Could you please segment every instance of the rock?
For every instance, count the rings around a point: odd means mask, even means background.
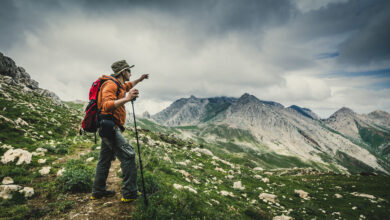
[[[193,152],[198,152],[206,155],[213,156],[214,156],[212,152],[210,150],[202,148],[195,148],[190,150]]]
[[[94,160],[94,157],[90,157],[86,159],[86,162],[90,162]]]
[[[179,184],[173,184],[173,186],[174,188],[179,190],[184,188],[183,187],[183,186]]]
[[[219,192],[221,193],[220,194],[224,196],[226,196],[235,197],[233,193],[232,192],[228,192],[228,191],[223,190]]]
[[[39,171],[40,174],[44,176],[44,175],[48,175],[50,173],[51,167],[49,166],[45,167],[44,167],[40,170]]]
[[[351,208],[353,209],[351,210],[356,210],[358,208],[355,206]]]
[[[5,149],[12,149],[14,148],[10,145],[3,144],[0,148]]]
[[[34,194],[34,189],[30,187],[24,187],[23,189],[19,191],[19,192],[24,194],[25,198],[29,198],[33,196]]]
[[[184,162],[176,162],[176,164],[184,166],[188,165]]]
[[[243,187],[241,181],[236,181],[238,182],[234,182],[233,187],[235,189],[244,190],[245,189],[244,185]]]
[[[187,172],[183,170],[181,170],[177,171],[183,175],[183,176],[187,177],[191,177],[191,175]]]
[[[260,199],[264,201],[268,201],[273,203],[277,203],[278,202],[277,197],[277,196],[272,194],[266,193],[261,193],[259,196]]]
[[[111,207],[113,204],[113,202],[107,202],[103,204],[103,207]]]
[[[64,105],[60,99],[55,93],[45,89],[43,89],[39,88],[35,90],[36,92],[36,93],[49,98],[53,101],[54,104],[60,106]]]
[[[197,194],[197,191],[194,189],[188,186],[184,186],[184,189],[190,190],[189,191],[194,193]]]
[[[0,185],[0,197],[4,199],[11,199],[12,197],[12,192],[18,191],[23,188],[22,187],[18,185]]]
[[[42,152],[46,153],[48,150],[44,148],[38,148],[34,151],[38,152]]]
[[[180,189],[185,189],[189,190],[189,191],[194,193],[197,194],[197,191],[194,189],[188,186],[184,186],[184,188],[182,185],[178,184],[173,184],[173,186],[175,189],[182,190]]]
[[[58,171],[56,175],[57,177],[61,177],[65,171],[65,168],[63,168],[59,170]]]
[[[218,171],[223,172],[221,173],[226,173],[226,171],[219,167],[216,167],[215,170]]]
[[[11,184],[15,183],[14,182],[14,180],[10,177],[4,177],[2,181],[2,184],[6,185]]]
[[[271,220],[293,220],[293,218],[289,216],[281,215],[282,216],[277,216],[273,217],[273,219]]]
[[[256,167],[252,169],[255,171],[263,171],[264,169],[260,167]]]
[[[32,152],[32,155],[35,156],[45,156],[45,153],[43,152]]]
[[[232,175],[229,175],[225,176],[225,178],[230,179],[230,180],[234,178],[234,176]]]
[[[338,194],[333,195],[337,198],[343,198],[343,196],[339,194]]]
[[[302,190],[294,190],[294,193],[299,195],[300,198],[307,200],[309,199],[309,193],[306,192]]]
[[[10,162],[12,162],[17,158],[19,158],[16,164],[17,165],[19,165],[23,163],[30,164],[32,155],[31,153],[25,150],[21,149],[9,149],[1,158],[1,162],[4,164],[6,164]]]
[[[28,123],[23,120],[24,119],[19,118],[18,117],[16,121],[15,119],[15,123],[19,125],[20,126],[28,126]]]
[[[39,159],[38,162],[40,164],[46,163],[46,159]]]
[[[350,194],[358,197],[362,197],[371,199],[375,199],[376,197],[372,195],[367,194],[363,193],[353,192]]]

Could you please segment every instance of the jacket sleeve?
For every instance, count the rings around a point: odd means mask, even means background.
[[[131,82],[127,82],[125,85],[126,92],[130,92],[129,91],[133,86]]]
[[[108,82],[102,85],[102,110],[105,112],[111,112],[115,110],[115,106],[114,103],[116,99],[117,99],[116,94],[117,89],[115,84],[108,81]]]

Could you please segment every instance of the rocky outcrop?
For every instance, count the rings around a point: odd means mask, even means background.
[[[4,82],[9,85],[15,86],[19,85],[25,88],[25,90],[31,90],[36,93],[49,98],[57,105],[63,105],[63,104],[59,97],[54,93],[45,89],[39,88],[39,83],[31,78],[29,74],[22,67],[18,67],[14,61],[10,58],[3,55],[0,51],[0,76]]]
[[[6,164],[10,162],[13,162],[17,157],[18,159],[16,165],[20,165],[24,163],[29,164],[31,163],[32,154],[29,152],[25,150],[21,149],[9,149],[1,158],[1,162],[4,164]]]

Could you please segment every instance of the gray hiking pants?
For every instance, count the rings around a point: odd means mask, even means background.
[[[136,156],[135,152],[132,146],[126,141],[121,132],[119,128],[115,127],[115,138],[111,139],[106,138],[102,138],[99,160],[97,164],[94,182],[92,190],[92,193],[97,193],[106,191],[106,182],[111,164],[111,161],[115,160],[115,156],[120,160],[121,164],[121,168],[123,176],[123,181],[122,194],[124,198],[131,198],[136,196],[138,191],[137,186],[137,177]]]

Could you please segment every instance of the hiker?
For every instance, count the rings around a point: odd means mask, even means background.
[[[115,191],[106,189],[106,182],[111,164],[116,157],[120,160],[123,177],[122,195],[121,202],[130,202],[136,200],[141,194],[137,188],[137,171],[135,153],[134,149],[123,136],[122,133],[125,130],[123,126],[126,118],[126,110],[124,105],[128,102],[135,100],[139,94],[138,89],[131,89],[140,82],[149,77],[149,74],[143,74],[139,79],[129,82],[131,74],[131,69],[135,65],[129,66],[125,60],[114,62],[111,67],[114,73],[110,76],[103,75],[102,78],[109,79],[104,82],[101,87],[98,96],[97,106],[100,111],[98,115],[99,127],[99,134],[102,139],[99,160],[97,164],[91,199],[98,199],[103,197],[115,195]]]

